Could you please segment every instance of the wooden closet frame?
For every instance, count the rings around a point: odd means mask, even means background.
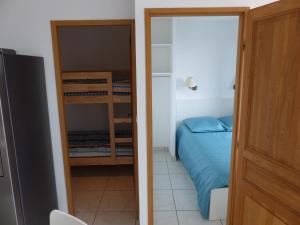
[[[135,188],[137,208],[137,218],[139,214],[139,209],[138,202],[139,204],[138,177],[138,162],[137,139],[137,130],[136,117],[137,111],[136,88],[136,71],[135,48],[135,20],[64,20],[62,21],[51,21],[52,41],[54,57],[55,73],[56,77],[57,95],[58,106],[60,127],[62,148],[63,157],[64,165],[64,171],[66,187],[68,209],[69,213],[74,214],[73,199],[72,193],[71,176],[71,165],[69,157],[68,148],[68,144],[65,114],[64,107],[64,88],[62,76],[61,64],[58,35],[58,30],[60,27],[83,26],[119,26],[125,25],[130,27],[131,57],[131,102],[133,126],[132,125],[133,151],[133,158],[134,172]],[[109,98],[109,95],[104,97]],[[103,164],[109,164],[108,162]]]
[[[239,131],[240,117],[240,105],[242,90],[242,66],[244,59],[245,34],[247,13],[250,9],[247,7],[223,7],[219,8],[145,8],[145,43],[146,65],[146,105],[147,113],[146,117],[147,129],[147,174],[148,178],[147,182],[148,194],[147,198],[148,200],[148,225],[153,225],[153,148],[153,142],[152,137],[153,133],[152,124],[152,79],[151,36],[151,17],[170,17],[193,16],[239,16],[239,29],[238,44],[237,57],[236,80],[236,90],[234,108],[234,123],[232,148],[231,169],[231,177],[235,176],[236,170],[234,163],[233,163],[237,158],[238,150],[237,152],[236,139]],[[231,224],[233,208],[232,194],[234,191],[235,184],[233,183],[233,179],[230,179],[229,191],[228,212],[227,224]]]

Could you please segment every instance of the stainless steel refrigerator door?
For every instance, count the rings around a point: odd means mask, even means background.
[[[14,159],[16,166],[21,204],[24,223],[26,225],[49,225],[49,215],[52,210],[57,208],[56,192],[53,163],[53,158],[50,131],[46,90],[43,59],[39,57],[35,57],[18,55],[5,55],[4,57],[6,76],[6,84],[9,102],[8,106],[12,130],[12,135],[6,135],[13,137],[13,148],[10,148],[10,141],[8,141],[8,148],[14,150],[14,156],[10,156],[9,159]],[[4,122],[8,121],[5,118]]]
[[[4,176],[3,169],[2,159],[1,150],[0,151],[0,177],[3,177]]]
[[[3,115],[1,105],[1,98],[0,100],[0,165],[1,169],[0,184],[0,224],[11,225],[20,225],[17,221],[17,214],[15,204],[14,194],[13,192],[11,175],[9,166],[7,146],[6,141],[3,120]]]

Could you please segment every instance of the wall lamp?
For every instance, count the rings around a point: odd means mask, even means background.
[[[194,77],[188,77],[185,82],[186,82],[186,86],[192,90],[195,91],[199,88],[198,87],[196,83],[193,78]]]

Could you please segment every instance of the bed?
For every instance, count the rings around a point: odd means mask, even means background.
[[[178,128],[176,136],[176,145],[177,155],[187,170],[192,179],[197,191],[198,203],[202,216],[207,219],[211,220],[222,219],[226,219],[227,205],[228,187],[230,166],[232,135],[231,130],[225,129],[202,132],[192,132],[190,128],[183,122],[181,126]]]
[[[69,153],[69,157],[73,158],[92,157],[108,157],[112,154],[110,146],[110,135],[108,131],[68,131]],[[133,156],[133,149],[132,144],[116,144],[116,156]],[[116,137],[126,138],[131,137],[131,131],[127,130],[119,131],[115,132]]]
[[[113,91],[113,95],[120,96],[130,96],[131,94],[131,88],[129,83],[113,83],[112,86]],[[104,96],[108,95],[108,91],[79,91],[73,92],[75,91],[70,91],[68,92],[64,92],[64,96],[66,97],[75,96]],[[68,80],[63,83],[67,85],[86,84],[104,84],[100,81],[102,80],[91,80],[93,81],[88,80],[89,82],[90,83],[86,83],[86,80]],[[118,90],[122,90],[123,91],[118,91]]]

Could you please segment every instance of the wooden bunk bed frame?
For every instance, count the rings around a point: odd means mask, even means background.
[[[123,103],[131,103],[131,95],[118,95],[113,93],[131,93],[131,87],[114,87],[112,79],[112,72],[66,72],[61,74],[63,85],[63,93],[75,93],[98,92],[106,94],[87,96],[79,94],[74,96],[64,95],[64,104],[92,104],[103,103],[108,104],[109,128],[110,143],[109,144],[111,151],[111,156],[76,157],[69,157],[70,164],[71,166],[104,165],[120,165],[133,164],[133,156],[117,156],[116,151],[116,144],[126,144],[134,142],[132,137],[116,137],[115,124],[125,123],[132,124],[132,117],[122,118],[114,118],[114,104]],[[91,81],[88,83],[82,83],[78,82],[72,83],[65,83],[65,81],[69,81],[71,80],[82,80]],[[94,81],[98,80],[104,81],[100,83],[95,82]]]

